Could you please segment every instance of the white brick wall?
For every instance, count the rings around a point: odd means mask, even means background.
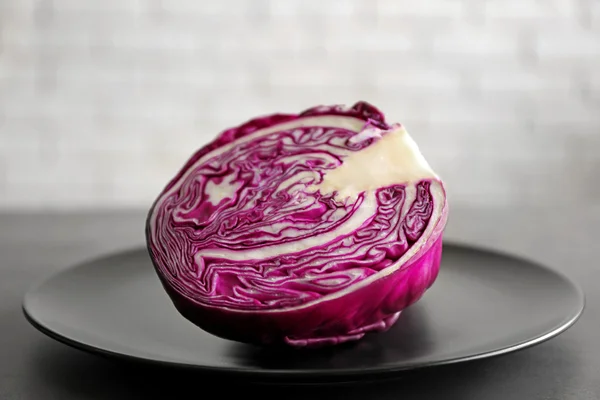
[[[452,202],[480,205],[589,206],[600,202],[600,191],[593,186],[600,168],[600,0],[231,0],[213,1],[181,0],[0,0],[0,208],[33,208],[145,207],[193,151],[221,130],[253,116],[276,111],[293,112],[320,103],[351,103],[363,99],[380,106],[390,118],[406,124],[435,168],[447,181]]]

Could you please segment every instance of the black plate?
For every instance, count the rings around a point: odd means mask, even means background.
[[[392,329],[385,333],[369,335],[354,344],[321,350],[283,350],[263,349],[217,338],[197,328],[178,314],[160,284],[145,249],[138,249],[98,259],[61,272],[30,290],[25,297],[23,309],[28,320],[39,330],[55,339],[78,348],[100,354],[172,366],[195,368],[208,372],[234,374],[261,381],[350,381],[383,377],[407,370],[471,360],[503,354],[540,343],[563,332],[577,320],[584,308],[584,296],[578,287],[561,274],[523,260],[494,252],[446,244],[440,274],[435,284],[420,301],[405,311]]]

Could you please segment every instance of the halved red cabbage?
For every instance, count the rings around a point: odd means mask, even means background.
[[[437,278],[441,257],[443,232],[447,219],[448,207],[443,183],[430,167],[405,129],[399,124],[389,125],[380,111],[368,103],[360,102],[351,107],[319,106],[296,115],[276,114],[255,119],[223,132],[213,141],[196,152],[158,197],[148,215],[146,234],[148,249],[161,282],[179,312],[203,330],[226,339],[254,344],[286,344],[294,346],[323,346],[361,339],[367,332],[384,331],[397,321],[402,310],[419,299]]]

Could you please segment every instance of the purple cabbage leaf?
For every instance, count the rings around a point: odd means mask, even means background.
[[[442,237],[448,214],[448,206],[443,182],[433,171],[404,127],[399,124],[388,124],[380,111],[364,101],[351,106],[317,106],[298,114],[276,114],[254,119],[242,125],[225,131],[195,153],[161,192],[149,211],[146,227],[147,246],[157,274],[176,308],[183,316],[203,330],[223,338],[246,343],[317,347],[358,340],[367,333],[386,331],[398,320],[401,311],[421,298],[437,278],[442,254]]]

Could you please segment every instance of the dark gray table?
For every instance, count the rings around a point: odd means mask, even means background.
[[[566,272],[581,284],[586,294],[587,306],[583,316],[575,326],[559,337],[533,348],[498,358],[433,369],[407,375],[397,380],[357,387],[294,388],[243,386],[244,395],[259,394],[262,398],[367,399],[439,398],[444,399],[528,399],[600,399],[600,268],[594,248],[599,245],[600,210],[564,209],[524,209],[507,211],[462,209],[454,206],[447,231],[447,238],[513,252]],[[32,283],[61,269],[89,258],[143,244],[143,212],[114,212],[112,213],[36,215],[0,215],[0,400],[35,400],[187,398],[194,392],[195,398],[207,395],[206,391],[216,389],[220,399],[240,390],[241,383],[231,382],[214,387],[216,381],[197,374],[118,363],[75,350],[45,337],[26,322],[21,311],[22,295]]]

